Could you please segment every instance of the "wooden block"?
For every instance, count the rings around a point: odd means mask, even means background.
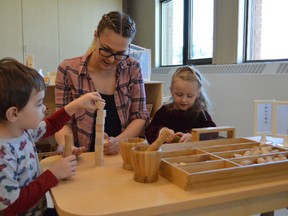
[[[104,156],[103,149],[103,145],[96,145],[95,143],[95,165],[98,166],[102,166],[104,163]]]
[[[96,106],[98,110],[97,109],[97,114],[95,126],[95,165],[98,166],[102,166],[104,163],[104,151],[103,153],[104,147],[104,129],[106,113],[106,110],[103,110],[105,103],[97,101]]]
[[[65,137],[65,146],[64,153],[64,157],[66,157],[72,154],[72,147],[74,144],[73,136],[69,134],[70,135],[66,134]]]
[[[95,145],[102,145],[104,142],[104,138],[100,138],[102,137],[98,138],[96,136],[95,141]]]
[[[104,151],[103,153],[104,147],[103,148],[104,142],[104,132],[97,132],[96,130],[95,135],[95,165],[98,166],[102,166],[104,163]]]
[[[100,139],[104,139],[104,132],[97,132],[96,130],[95,135],[95,139],[102,138]]]
[[[103,110],[106,104],[104,103],[106,102],[98,101],[96,103],[96,108],[99,110]]]
[[[105,124],[105,118],[100,118],[102,117],[98,118],[100,117],[96,118],[96,120],[95,124]]]
[[[97,119],[100,118],[105,118],[106,116],[106,110],[97,110]]]
[[[102,124],[96,124],[95,128],[95,132],[104,132],[104,125]]]

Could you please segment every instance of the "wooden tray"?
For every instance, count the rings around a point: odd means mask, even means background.
[[[161,175],[173,183],[186,190],[219,185],[248,181],[261,178],[264,181],[269,181],[269,177],[288,176],[288,151],[284,148],[266,145],[263,145],[258,142],[242,138],[235,138],[231,139],[226,139],[194,142],[179,144],[167,144],[162,146],[163,155],[159,173]],[[270,162],[258,163],[257,160],[261,157],[263,158],[268,156],[276,159]],[[256,150],[265,147],[269,148],[269,152],[257,152]],[[256,154],[244,155],[247,151],[251,151]],[[248,161],[252,164],[246,165],[243,161]],[[282,160],[277,159],[281,156]]]

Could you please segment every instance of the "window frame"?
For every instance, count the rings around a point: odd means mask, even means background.
[[[189,51],[191,40],[189,40],[189,35],[193,34],[192,33],[191,22],[192,12],[193,0],[183,0],[183,7],[184,5],[183,12],[183,48],[182,53],[183,57],[182,61],[183,61],[182,65],[203,65],[212,64],[212,58],[192,59],[189,58]],[[162,28],[162,12],[163,8],[162,5],[172,0],[160,0],[160,21],[161,25],[160,32],[160,37],[162,38],[162,33],[163,35]],[[163,65],[162,60],[162,52],[160,52],[160,66],[163,67],[180,66],[178,65]],[[161,39],[160,48],[161,51],[163,47],[162,40],[162,39]],[[185,17],[189,17],[186,20]]]
[[[249,11],[250,7],[250,1],[255,1],[253,0],[245,0],[244,3],[244,36],[243,34],[244,40],[244,44],[242,49],[243,53],[243,62],[241,63],[255,63],[274,62],[287,62],[288,60],[288,56],[287,58],[277,59],[264,59],[252,60],[248,60],[249,55],[248,54],[248,49],[250,53],[250,56],[253,51],[250,44],[249,43],[249,28],[252,27],[248,25],[249,23],[250,14],[253,12]],[[254,4],[256,3],[254,2],[253,2]]]
[[[222,1],[214,1],[214,8],[213,53],[212,58],[206,59],[201,59],[193,60],[188,58],[189,49],[188,38],[188,29],[189,25],[188,21],[184,19],[184,23],[183,56],[183,65],[187,64],[200,65],[207,65],[211,64],[215,65],[222,64],[237,64],[246,63],[279,62],[287,62],[288,58],[276,59],[254,60],[248,60],[247,50],[248,48],[248,32],[249,0],[243,0],[239,1],[229,1],[224,4]],[[190,7],[186,4],[191,0],[184,0],[185,8],[184,6],[183,17],[188,16]],[[159,23],[162,29],[162,3],[171,0],[160,0],[159,3],[161,17],[160,15]],[[162,56],[159,60],[159,67],[173,67],[178,65],[162,65]],[[162,51],[162,43],[161,39],[162,35],[162,30],[160,33],[159,47]],[[234,20],[230,24],[225,20],[232,19]],[[225,46],[219,42],[225,40]],[[162,52],[159,52],[159,56],[161,56]],[[226,36],[230,34],[230,38]]]

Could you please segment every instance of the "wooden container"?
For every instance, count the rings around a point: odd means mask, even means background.
[[[216,132],[220,134],[222,132],[226,133],[226,138],[235,138],[235,128],[230,126],[221,126],[217,127],[213,127],[199,128],[195,128],[191,130],[192,141],[200,141],[200,138],[201,134],[214,133]]]
[[[157,181],[158,179],[158,173],[161,161],[162,153],[161,149],[160,148],[156,150],[152,151],[146,151],[149,146],[150,145],[138,145],[140,146],[136,146],[131,149],[131,160],[134,171],[134,180],[138,182],[145,183],[152,183]]]
[[[288,153],[287,149],[274,146],[264,145],[258,142],[241,138],[237,138],[235,139],[228,139],[204,141],[179,144],[162,145],[163,156],[159,172],[161,175],[185,190],[198,189],[202,187],[207,187],[228,184],[234,184],[246,182],[249,183],[256,179],[260,179],[267,182],[271,181],[271,178],[288,178]],[[276,159],[269,162],[258,159],[260,158],[266,158],[267,156]],[[269,149],[269,152],[265,151],[261,152],[260,149],[264,151],[264,147]],[[246,153],[253,150],[254,153],[249,155]],[[283,157],[280,161],[279,157]]]
[[[148,144],[146,140],[143,138],[125,138],[120,141],[120,151],[123,162],[123,164],[122,166],[124,169],[133,171],[133,168],[131,164],[131,160],[130,151],[132,148],[132,147],[137,146],[143,144]]]

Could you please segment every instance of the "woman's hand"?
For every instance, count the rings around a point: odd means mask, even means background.
[[[84,152],[85,152],[85,148],[86,149],[84,146],[80,147],[78,147],[72,146],[72,154],[78,157],[78,156]],[[56,152],[59,154],[61,154],[63,157],[64,153],[64,147],[65,149],[64,145],[58,145]]]
[[[84,146],[80,147],[77,147],[73,146],[72,149],[72,154],[78,157],[78,156],[84,152],[85,152],[85,147]]]
[[[107,155],[115,155],[119,153],[119,140],[113,137],[109,137],[106,140],[105,144],[104,142],[104,154]]]

